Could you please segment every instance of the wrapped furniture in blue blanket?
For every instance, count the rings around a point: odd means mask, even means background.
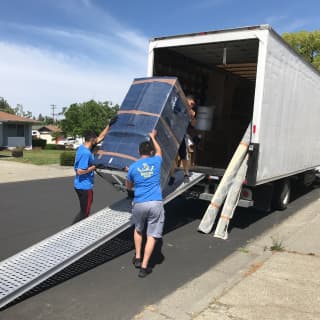
[[[95,158],[95,164],[100,168],[123,171],[127,167],[139,158],[139,144],[143,141],[149,140],[149,134],[153,129],[157,129],[157,140],[162,148],[163,156],[162,175],[161,180],[162,188],[164,187],[168,178],[171,166],[174,160],[181,142],[186,132],[189,120],[185,96],[176,77],[153,77],[147,78],[135,79],[128,92],[118,112],[118,119],[111,127],[109,132]]]

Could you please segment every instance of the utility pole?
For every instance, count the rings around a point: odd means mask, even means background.
[[[56,113],[55,112],[56,108],[57,110],[57,106],[54,104],[49,105],[51,106],[52,113],[51,114],[53,119],[53,123],[55,123],[55,116],[59,115]]]

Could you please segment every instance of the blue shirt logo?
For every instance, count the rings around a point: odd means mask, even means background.
[[[143,158],[139,160],[132,164],[129,168],[127,179],[134,184],[134,193],[135,195],[134,202],[160,201],[162,200],[161,183],[161,170],[162,158],[159,156],[152,156],[154,157]]]

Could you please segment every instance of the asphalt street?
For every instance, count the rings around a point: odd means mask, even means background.
[[[153,273],[145,279],[137,278],[137,272],[131,264],[133,253],[132,230],[128,230],[50,279],[10,305],[0,312],[0,319],[30,320],[93,319],[130,319],[145,306],[155,303],[184,284],[205,272],[233,252],[266,230],[277,224],[303,206],[318,197],[312,190],[293,201],[286,211],[266,214],[250,209],[237,209],[230,228],[229,240],[225,241],[199,233],[196,230],[207,203],[179,198],[166,206],[166,226],[162,245],[158,247],[153,259],[154,269]],[[72,177],[16,183],[0,184],[0,261],[17,252],[55,233],[71,224],[78,210],[78,201],[72,186]],[[118,192],[96,176],[93,213],[122,198],[124,194]]]

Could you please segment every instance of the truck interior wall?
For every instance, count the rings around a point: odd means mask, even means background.
[[[196,149],[194,163],[197,166],[220,168],[224,169],[230,160],[246,129],[252,118],[255,84],[255,80],[249,80],[214,66],[204,64],[167,48],[155,49],[154,62],[154,69],[153,74],[156,76],[177,76],[185,93],[195,95],[200,106],[215,106],[211,131],[194,132],[197,134],[201,134],[202,138]]]

